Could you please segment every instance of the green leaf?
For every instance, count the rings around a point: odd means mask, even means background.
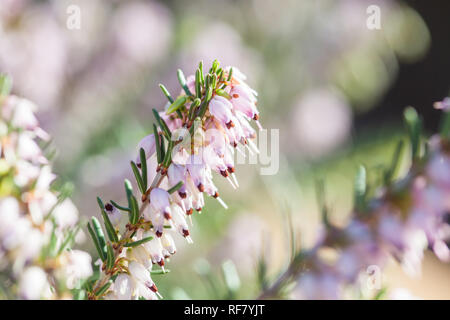
[[[230,260],[226,260],[222,265],[222,270],[225,281],[226,284],[229,291],[234,292],[238,291],[241,285],[240,279],[234,263]]]
[[[50,257],[53,257],[55,253],[57,241],[56,230],[56,225],[54,222],[51,235],[47,253]]]
[[[143,180],[139,171],[139,170],[134,162],[135,161],[130,161],[130,164],[135,177],[137,183],[140,191],[143,195],[146,191],[146,188],[145,188]]]
[[[88,292],[92,292],[93,290],[93,285],[92,287],[94,281],[93,281],[89,279],[88,279],[84,282],[83,286]]]
[[[170,105],[166,112],[167,116],[168,115],[176,111],[181,108],[185,104],[187,100],[186,96],[180,96]]]
[[[201,120],[203,118],[206,112],[208,105],[209,100],[208,97],[210,98],[212,95],[212,88],[210,87],[208,87],[207,91],[206,96],[199,109],[198,116]]]
[[[110,200],[111,204],[118,209],[122,211],[130,212],[131,210],[130,208],[122,206],[118,204],[112,200]]]
[[[97,251],[99,256],[103,262],[106,258],[102,249],[101,248],[99,241],[94,232],[89,222],[88,221],[87,226],[88,230],[91,236]]]
[[[206,73],[205,81],[205,85],[206,89],[210,87],[212,83],[212,75],[208,73],[207,75]]]
[[[111,244],[108,243],[107,248],[107,270],[112,270],[114,266],[115,262],[115,258],[114,251],[111,245]]]
[[[210,72],[211,73],[216,73],[218,69],[220,64],[218,60],[216,58],[213,62]]]
[[[388,291],[386,287],[384,287],[380,289],[376,294],[373,299],[376,300],[381,300],[386,296],[387,292]]]
[[[215,89],[217,85],[218,80],[218,76],[215,74],[213,74],[212,88]]]
[[[209,75],[210,77],[210,87],[214,90],[216,86],[217,82],[217,75],[215,74],[211,74]],[[208,101],[210,100],[208,99],[207,99]]]
[[[450,137],[450,112],[444,112],[444,114],[441,121],[440,127],[440,131],[441,137],[445,139],[449,139]]]
[[[320,210],[322,219],[322,223],[326,226],[329,226],[328,212],[328,208],[325,201],[326,196],[325,191],[325,183],[323,179],[320,179],[316,181],[316,195],[318,206]]]
[[[128,199],[132,194],[133,196],[133,190],[131,182],[127,179],[125,179],[124,182],[124,184],[126,192],[126,193]]]
[[[104,257],[106,257],[106,250],[107,252],[106,246],[106,242],[104,234],[100,223],[96,217],[92,217],[91,219],[93,226],[93,230],[98,240],[99,245],[104,254]]]
[[[105,208],[103,203],[100,197],[97,197],[97,201],[99,206],[101,210],[104,210]]]
[[[76,289],[73,295],[73,299],[76,300],[85,300],[86,296],[85,290],[80,289]]]
[[[362,164],[358,169],[355,178],[355,204],[357,209],[360,210],[364,210],[365,208],[365,203],[367,186],[366,171],[365,167]]]
[[[131,224],[135,224],[137,222],[139,214],[139,211],[136,198],[134,197],[131,182],[127,179],[126,178],[124,183],[128,202],[128,205],[130,209],[129,214],[129,221]]]
[[[147,162],[145,152],[143,148],[140,148],[140,155],[141,169],[141,173],[144,189],[145,190],[147,190],[148,184],[147,178],[148,180],[147,173]]]
[[[390,184],[396,176],[400,166],[403,151],[404,147],[404,143],[402,140],[397,143],[396,148],[394,152],[391,164],[388,170],[386,171],[385,176],[385,181],[384,181],[386,185]]]
[[[228,76],[227,81],[230,81],[232,77],[233,73],[233,68],[230,68]]]
[[[59,204],[63,202],[63,201],[71,196],[75,187],[74,187],[73,183],[67,182],[65,182],[61,187],[59,190],[58,198],[58,202]]]
[[[199,62],[199,66],[198,68],[200,72],[200,82],[202,86],[204,85],[205,81],[203,70],[203,61],[201,61]]]
[[[161,148],[162,158],[162,162],[164,161],[165,157],[166,150],[165,145],[165,140],[161,135]]]
[[[205,101],[209,102],[210,101],[212,97],[213,91],[214,86],[210,86],[212,87],[209,87],[206,93]]]
[[[186,83],[186,79],[182,70],[180,69],[178,69],[177,72],[177,76],[180,84],[183,89],[188,96],[192,96],[192,94],[189,89]]]
[[[167,192],[170,194],[171,194],[179,190],[183,185],[184,184],[183,181],[179,181],[176,185],[170,188]]]
[[[195,115],[195,111],[197,107],[201,104],[201,102],[200,98],[195,98],[193,102],[190,107],[188,116],[191,121],[194,119]]]
[[[139,208],[137,200],[133,195],[131,198],[131,209],[133,218],[132,223],[132,224],[136,224],[139,220]]]
[[[150,273],[152,275],[160,275],[165,274],[170,272],[170,270],[169,269],[165,269],[165,270],[160,269],[158,270],[151,270]]]
[[[171,161],[172,150],[174,145],[174,142],[171,140],[170,139],[168,146],[163,162],[163,166],[167,168],[169,165]]]
[[[217,71],[217,73],[218,81],[221,82],[225,79],[223,79],[224,77],[224,72],[222,68],[219,68]]]
[[[201,128],[202,122],[200,117],[196,117],[194,121],[193,122],[193,123],[189,129],[190,135],[193,136],[195,131],[199,128]]]
[[[96,296],[100,296],[104,294],[109,288],[113,282],[114,281],[109,280],[107,283],[100,288],[99,288],[95,294]]]
[[[6,96],[10,94],[12,86],[12,78],[5,74],[0,74],[0,96]]]
[[[268,285],[267,272],[267,265],[266,260],[264,256],[264,250],[262,250],[262,253],[258,260],[257,269],[257,276],[259,288],[262,291],[266,289]]]
[[[153,124],[153,127],[155,139],[156,149],[158,165],[159,164],[162,162],[162,151],[161,147],[160,138],[157,128],[155,124]]]
[[[171,136],[171,134],[170,130],[168,127],[166,123],[160,116],[156,109],[152,109],[152,111],[158,124],[161,128],[162,130],[166,135],[169,140]]]
[[[105,226],[108,236],[111,242],[118,242],[119,240],[113,225],[112,224],[106,211],[102,209],[101,212],[104,222]]]
[[[57,255],[60,255],[65,249],[65,248],[69,246],[70,248],[70,244],[73,242],[76,235],[79,231],[80,230],[80,226],[78,226],[73,230],[71,230],[62,243],[59,249],[58,250]]]
[[[420,155],[421,133],[421,122],[417,113],[415,109],[411,107],[407,107],[404,112],[404,117],[411,144],[411,155],[413,160],[418,159]]]
[[[200,73],[201,73],[200,69],[197,69],[196,71],[195,78],[195,82],[196,96],[197,98],[201,98],[201,77]]]
[[[174,101],[174,100],[167,89],[163,84],[159,84],[159,86],[162,91],[169,101],[171,103],[175,102]]]
[[[147,237],[137,241],[124,244],[124,247],[135,247],[145,243],[152,240],[153,238],[154,237],[151,236]]]
[[[216,94],[223,97],[227,99],[231,99],[232,98],[225,90],[221,89],[217,89],[216,92]]]

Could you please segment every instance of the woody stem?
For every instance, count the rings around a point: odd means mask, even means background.
[[[108,282],[112,275],[103,273],[103,278],[97,282],[93,290],[94,297],[96,296],[95,293],[97,291],[101,288]],[[143,196],[148,193],[149,194],[152,189],[156,188],[160,185],[163,180],[165,176],[159,173],[154,179],[150,187],[147,191]],[[118,246],[114,251],[114,260],[116,261],[123,249],[124,245],[127,241],[120,241]],[[125,240],[123,239],[129,240],[131,236],[135,230],[131,227],[126,229],[126,230],[120,239]],[[141,217],[144,211],[147,207],[149,205],[149,201],[144,201],[147,199],[143,199],[143,203],[139,211],[139,217]]]

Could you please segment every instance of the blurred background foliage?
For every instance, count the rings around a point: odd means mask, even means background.
[[[258,90],[262,124],[266,129],[280,129],[280,170],[276,176],[260,176],[258,165],[240,165],[237,169],[241,190],[235,193],[227,183],[218,183],[223,197],[230,207],[227,211],[209,199],[203,213],[194,217],[193,246],[178,240],[178,252],[169,264],[170,274],[157,282],[165,298],[251,298],[256,296],[260,287],[287,263],[289,255],[289,215],[296,235],[296,245],[306,247],[314,241],[320,219],[316,201],[314,183],[319,176],[325,180],[328,204],[332,207],[331,220],[344,224],[352,206],[353,177],[359,164],[365,164],[370,169],[369,178],[376,182],[383,166],[389,163],[397,141],[405,136],[400,112],[410,103],[426,118],[431,118],[430,132],[437,121],[431,104],[448,93],[449,50],[448,37],[448,1],[438,1],[433,10],[417,3],[389,0],[320,0],[316,1],[276,0],[121,1],[115,0],[0,0],[0,70],[13,76],[15,92],[36,102],[40,107],[39,119],[52,135],[59,154],[56,161],[57,173],[74,184],[74,200],[84,216],[98,215],[95,197],[120,200],[123,180],[132,176],[128,161],[135,156],[137,142],[150,131],[152,123],[151,108],[162,109],[166,102],[157,85],[163,82],[172,93],[179,91],[175,74],[178,67],[191,74],[201,59],[208,66],[215,57],[224,65],[235,65],[247,75],[249,84]],[[450,278],[450,269],[428,258],[421,279],[405,279],[399,276],[395,265],[387,271],[387,287],[408,287],[415,295],[426,298],[450,298],[447,284]],[[81,30],[69,30],[66,26],[67,6],[77,4],[81,10]],[[369,30],[366,26],[367,6],[377,4],[381,10],[381,30]]]

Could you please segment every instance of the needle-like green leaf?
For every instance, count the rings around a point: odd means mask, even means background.
[[[105,210],[102,209],[101,212],[104,222],[108,237],[112,242],[119,242],[118,237],[114,228],[110,220],[108,215]]]
[[[129,215],[129,222],[132,224],[134,224],[136,211],[135,205],[133,199],[134,198],[133,191],[131,183],[128,179],[125,179],[124,184],[126,192],[128,203],[128,207],[130,208]]]
[[[0,96],[7,96],[11,92],[12,84],[12,79],[8,76],[5,74],[0,74]]]
[[[106,242],[104,234],[100,223],[96,217],[92,217],[91,219],[93,226],[93,230],[98,240],[99,245],[104,254],[104,257],[106,257],[107,250],[106,247]]]
[[[162,91],[169,101],[171,103],[175,102],[174,101],[174,100],[167,89],[163,84],[159,84],[159,86]]]
[[[186,79],[182,70],[180,69],[178,69],[177,72],[178,79],[181,86],[185,92],[188,96],[192,96],[192,94],[189,89],[186,83]]]
[[[147,237],[137,241],[124,244],[124,247],[135,247],[145,243],[152,240],[153,238],[154,237],[151,236]]]
[[[96,296],[100,296],[104,294],[109,288],[113,282],[114,281],[109,280],[108,282],[95,292]]]
[[[156,109],[152,109],[152,111],[158,124],[162,130],[166,135],[169,140],[171,136],[171,134],[170,130],[168,127],[166,123],[160,116]]]
[[[167,116],[168,115],[174,112],[179,110],[185,104],[187,100],[186,96],[180,96],[170,105],[166,112]]]
[[[91,236],[97,251],[102,261],[105,261],[106,257],[104,254],[103,250],[102,250],[98,239],[89,222],[88,221],[87,226],[88,230]]]
[[[110,200],[111,204],[118,209],[122,211],[130,212],[130,208],[122,206],[118,204],[112,200]]]
[[[200,98],[196,98],[193,102],[190,107],[188,116],[191,121],[194,119],[196,112],[195,112],[197,108],[201,103],[201,102]]]
[[[360,210],[364,210],[365,208],[366,196],[367,184],[366,171],[365,167],[362,165],[359,167],[355,177],[355,204],[357,209]]]
[[[134,175],[140,191],[141,191],[142,194],[144,194],[146,190],[142,177],[139,171],[139,170],[133,160],[132,162],[131,160],[130,164]]]
[[[153,128],[155,139],[156,148],[157,158],[158,163],[159,165],[162,161],[163,160],[162,155],[161,142],[159,134],[157,128],[155,124],[153,124]]]
[[[168,190],[167,192],[170,194],[171,194],[177,191],[182,187],[184,183],[181,181],[179,181],[176,185],[169,189]]]
[[[115,262],[115,258],[114,251],[111,245],[111,244],[108,243],[107,248],[107,269],[110,270],[114,267]]]
[[[415,109],[411,107],[407,107],[404,112],[404,117],[406,125],[410,139],[411,145],[411,155],[413,160],[417,159],[420,155],[421,139],[421,122],[419,117]]]
[[[145,152],[146,151],[142,148],[140,148],[140,155],[141,169],[141,173],[144,189],[145,190],[146,190],[148,186],[147,167],[147,162]]]

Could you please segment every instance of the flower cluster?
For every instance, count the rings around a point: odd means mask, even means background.
[[[391,256],[400,263],[407,274],[414,276],[420,273],[424,249],[430,248],[440,260],[446,262],[450,262],[450,251],[446,243],[450,238],[450,227],[448,219],[448,213],[450,209],[450,146],[447,134],[436,135],[430,138],[426,147],[422,142],[418,117],[413,108],[404,111],[411,138],[412,150],[412,164],[408,173],[401,179],[394,181],[394,173],[400,161],[400,146],[397,150],[392,166],[385,173],[385,184],[374,199],[366,199],[367,193],[365,168],[361,167],[355,183],[355,209],[349,223],[344,228],[332,225],[326,216],[327,208],[323,205],[324,223],[316,244],[309,250],[301,251],[287,272],[297,283],[292,293],[294,298],[313,299],[339,299],[353,296],[355,288],[361,294],[369,294],[370,289],[378,289],[375,294],[379,293],[382,288],[381,270]],[[282,286],[280,282],[269,290],[270,294],[262,295],[263,299],[278,294]]]
[[[35,105],[28,100],[9,94],[10,84],[9,78],[1,76],[0,81],[0,219],[0,275],[6,279],[1,285],[6,298],[36,299],[43,298],[49,299],[72,298],[72,290],[79,289],[80,281],[92,275],[91,258],[86,252],[70,249],[77,233],[78,211],[71,201],[62,192],[58,193],[51,189],[51,184],[56,177],[52,172],[50,164],[39,144],[49,142],[49,135],[40,128],[37,120],[34,115]]]
[[[253,119],[261,129],[257,107],[257,93],[245,83],[246,77],[235,67],[220,68],[217,59],[212,65],[208,73],[204,74],[202,61],[195,74],[185,78],[181,70],[178,70],[178,77],[182,90],[175,100],[163,85],[159,85],[169,101],[162,112],[153,111],[156,121],[153,133],[143,138],[138,145],[139,152],[135,160],[131,164],[141,195],[141,206],[139,207],[129,182],[124,182],[129,206],[121,206],[113,201],[105,204],[99,199],[110,243],[102,239],[102,230],[90,227],[91,234],[103,260],[102,268],[106,275],[95,284],[89,298],[95,299],[104,296],[110,299],[154,299],[159,295],[156,286],[151,278],[151,273],[164,272],[165,260],[177,251],[171,234],[178,233],[192,243],[188,223],[194,210],[200,213],[205,203],[205,195],[215,198],[227,209],[213,181],[213,173],[226,178],[234,189],[239,186],[235,175],[234,158],[235,152],[241,152],[239,145],[255,153],[259,152],[253,140],[256,136],[256,130],[249,124]],[[119,236],[120,210],[128,214],[129,220],[124,234]],[[158,271],[152,270],[152,264],[158,264],[162,269]]]

